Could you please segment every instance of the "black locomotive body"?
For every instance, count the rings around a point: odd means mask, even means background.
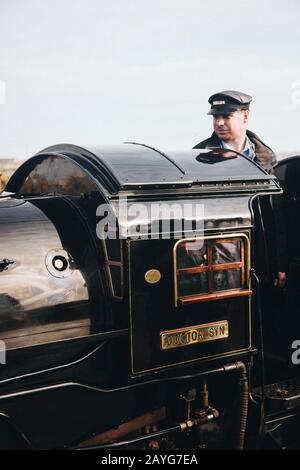
[[[0,231],[1,249],[0,272],[0,338],[3,351],[0,369],[0,448],[32,448],[36,449],[75,448],[132,448],[151,449],[238,448],[259,446],[267,429],[265,415],[264,370],[259,280],[255,272],[257,246],[253,208],[255,201],[281,193],[277,180],[245,157],[225,150],[176,152],[166,154],[144,145],[130,143],[116,148],[86,149],[70,145],[59,145],[47,148],[24,163],[13,175],[0,199]]]

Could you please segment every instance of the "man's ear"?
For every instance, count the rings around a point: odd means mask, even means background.
[[[248,109],[243,111],[244,115],[244,123],[247,123],[249,120],[249,111]]]

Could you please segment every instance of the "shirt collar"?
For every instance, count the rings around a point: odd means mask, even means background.
[[[245,141],[244,147],[241,153],[248,158],[252,160],[253,159],[255,158],[255,147],[253,143],[249,138],[250,137],[246,136]],[[221,144],[222,148],[230,150],[233,150],[225,141],[221,140]]]

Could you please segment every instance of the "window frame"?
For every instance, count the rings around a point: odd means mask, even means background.
[[[250,296],[252,293],[250,282],[250,241],[248,236],[243,233],[231,233],[233,234],[206,236],[182,239],[175,243],[173,250],[174,270],[174,280],[175,306],[182,305],[186,305],[203,301],[220,300],[220,299],[244,296]],[[190,242],[196,242],[203,241],[203,244],[206,244],[207,256],[207,264],[188,268],[177,268],[177,250],[180,245]],[[202,272],[207,272],[207,281],[208,291],[205,293],[192,294],[179,296],[178,278],[179,274],[184,274],[191,275]],[[240,261],[216,264],[212,262],[212,246],[218,243],[234,242],[232,241],[241,241],[241,252]],[[238,268],[241,272],[241,288],[235,288],[220,290],[213,290],[211,273],[221,270],[224,271]]]

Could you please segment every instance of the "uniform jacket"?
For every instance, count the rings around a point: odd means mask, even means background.
[[[282,200],[281,196],[275,196],[271,202],[270,196],[264,196],[254,200],[255,234],[256,243],[254,248],[256,252],[256,257],[257,261],[256,268],[258,274],[261,279],[265,281],[270,281],[277,277],[277,272],[281,271],[285,272],[287,270],[286,263],[287,254],[285,237],[282,231]],[[255,156],[254,161],[260,165],[266,172],[271,173],[277,161],[276,157],[272,149],[265,144],[255,133],[248,130],[246,132],[248,137],[253,143],[255,147]],[[202,141],[193,147],[194,149],[217,148],[221,147],[221,141],[214,131],[210,137]]]
[[[255,147],[255,157],[254,161],[258,163],[258,164],[268,172],[271,172],[274,166],[277,162],[276,157],[272,149],[262,142],[260,138],[254,133],[248,130],[247,129],[246,133],[248,137],[253,143]],[[193,147],[194,149],[217,148],[221,147],[221,141],[215,132],[209,138],[204,140]]]

